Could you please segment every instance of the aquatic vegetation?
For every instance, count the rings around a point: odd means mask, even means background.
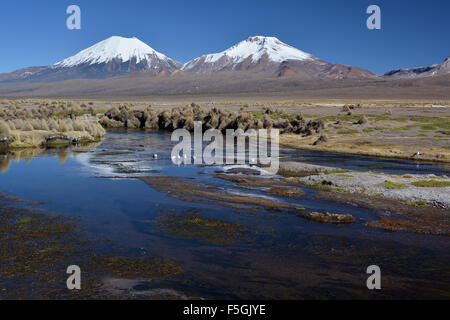
[[[82,240],[78,240],[80,234],[74,221],[63,221],[62,217],[36,213],[26,208],[13,206],[17,201],[10,198],[0,193],[0,254],[1,258],[0,279],[3,288],[9,293],[10,285],[6,285],[8,279],[24,282],[34,279],[34,285],[40,289],[45,285],[51,293],[60,280],[57,276],[51,274],[53,268],[58,266],[64,270],[61,265],[70,256],[78,256],[77,251],[82,251]]]
[[[429,222],[427,218],[416,216],[410,216],[405,219],[404,217],[398,217],[400,218],[379,215],[379,220],[372,222],[367,222],[366,226],[372,227],[381,228],[387,231],[403,231],[416,233],[421,234],[430,234],[435,235],[450,236],[450,229],[448,229],[448,226],[442,225],[438,222]]]
[[[332,185],[330,182],[323,180],[325,181],[320,182],[316,182],[311,184],[308,184],[307,186],[312,188],[328,192],[337,193],[346,193],[350,192],[343,188],[332,187]]]
[[[98,256],[94,258],[94,262],[104,268],[105,272],[111,275],[129,279],[138,278],[162,278],[160,277],[170,278],[182,274],[183,270],[180,265],[174,262],[175,261],[165,260],[157,257],[151,258],[133,257],[115,256]]]
[[[232,207],[236,204],[243,205],[238,208],[243,211],[261,207],[277,210],[284,209],[294,209],[295,205],[261,196],[249,194],[249,195],[226,192],[205,186],[194,182],[194,179],[188,179],[188,180],[178,177],[156,176],[151,176],[149,177],[141,177],[140,179],[155,189],[161,192],[165,192],[169,196],[183,201],[205,203],[213,203],[221,206]]]
[[[326,212],[310,212],[312,213],[302,214],[301,217],[319,223],[329,223],[338,225],[349,224],[350,224],[356,221],[356,220],[352,215],[348,214],[338,214]]]
[[[79,225],[79,221],[65,216],[51,214],[21,205],[23,200],[12,197],[0,192],[0,285],[2,298],[15,299],[78,299],[112,297],[102,289],[102,279],[107,276],[116,276],[134,278],[141,278],[164,279],[179,275],[183,270],[176,262],[155,257],[124,257],[115,255],[113,250],[110,255],[98,252],[98,248],[91,241],[87,241],[84,232]],[[71,291],[66,288],[67,275],[64,270],[74,262],[82,267],[83,273],[83,291]]]
[[[245,239],[248,240],[248,229],[244,226],[219,220],[209,218],[201,217],[199,211],[193,210],[187,211],[189,212],[179,214],[171,213],[161,215],[156,219],[157,229],[158,231],[169,234],[176,237],[188,239],[198,239],[216,244],[235,244]]]
[[[440,285],[442,277],[449,278],[446,270],[448,269],[448,254],[437,258],[434,252],[423,248],[404,245],[396,245],[390,241],[384,242],[378,241],[375,246],[373,240],[355,237],[330,235],[316,235],[309,238],[303,249],[311,254],[322,259],[323,263],[330,265],[346,264],[350,261],[356,265],[370,265],[374,260],[383,261],[384,268],[400,277],[396,281],[401,282],[395,286],[404,288],[411,285],[410,289],[405,290],[414,290],[414,284],[407,281],[403,282],[400,278],[408,277],[412,275],[418,279],[428,279],[425,281],[433,281],[432,289],[428,296],[438,295],[436,288],[441,292],[443,298],[447,296],[445,286]],[[415,257],[414,264],[411,263],[410,257]],[[434,275],[435,281],[431,280]]]
[[[306,195],[306,193],[302,190],[298,188],[275,187],[274,187],[271,188],[265,191],[265,192],[276,195],[284,197],[301,197]]]
[[[374,164],[376,165],[368,165],[364,166],[370,169],[382,169],[385,167],[382,165],[378,165]]]
[[[301,181],[301,177],[285,177],[287,178],[283,178],[283,182],[284,181],[288,183],[299,183]]]
[[[423,201],[416,201],[412,202],[409,202],[408,205],[416,207],[426,207],[428,205],[427,202]]]
[[[327,192],[319,192],[315,197],[330,199],[341,202],[357,204],[369,208],[379,210],[383,210],[396,213],[395,216],[378,215],[379,220],[366,223],[366,226],[381,228],[390,231],[403,231],[422,234],[443,235],[450,235],[450,222],[448,218],[448,210],[429,206],[424,211],[422,206],[416,206],[396,200],[383,197],[383,196],[347,193],[342,194]]]

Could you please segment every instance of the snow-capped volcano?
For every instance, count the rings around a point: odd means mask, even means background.
[[[304,80],[322,78],[342,79],[351,78],[368,78],[376,76],[368,71],[356,67],[330,63],[322,60],[310,54],[288,45],[273,37],[258,36],[250,37],[222,52],[204,55],[183,65],[152,48],[137,38],[127,38],[116,36],[112,36],[82,51],[51,66],[35,67],[27,68],[6,74],[0,74],[0,82],[8,84],[19,83],[57,82],[72,79],[102,79],[131,74],[129,78],[160,76],[170,75],[174,79],[182,78],[187,79],[194,73],[218,74],[218,79],[222,77],[222,71],[229,71],[232,79],[235,74],[240,78],[255,78],[294,77]]]
[[[136,65],[142,65],[143,68],[157,68],[164,66],[169,68],[176,67],[178,63],[163,54],[158,52],[137,38],[126,38],[117,36],[113,36],[84,50],[73,56],[56,63],[53,67],[56,68],[68,68],[83,65],[107,64],[112,62],[121,63],[128,63]]]
[[[152,76],[170,74],[181,67],[180,63],[158,52],[137,38],[127,38],[116,36],[112,36],[80,52],[53,65],[46,67],[33,68],[30,73],[29,68],[12,73],[3,77],[10,81],[51,82],[72,79],[84,79],[88,78],[95,79],[101,79],[124,75],[131,73],[140,71],[147,75]]]
[[[254,36],[242,41],[226,50],[219,53],[204,55],[186,63],[182,66],[182,70],[199,73],[211,73],[219,71],[245,71],[255,73],[264,73],[268,75],[288,76],[298,76],[304,78],[311,78],[326,77],[339,78],[367,76],[372,76],[373,74],[367,71],[353,67],[332,64],[321,60],[310,54],[295,48],[286,44],[274,37]]]
[[[238,65],[250,58],[251,63],[258,63],[264,56],[269,61],[281,63],[282,61],[293,60],[303,61],[316,59],[312,55],[299,50],[284,43],[274,37],[254,36],[256,37],[251,37],[222,52],[213,54],[208,54],[193,60],[183,65],[182,69],[188,71],[197,69],[201,64],[210,65],[212,69],[219,67],[223,69],[231,67],[231,69],[235,69],[237,65]]]
[[[126,38],[117,36],[113,36],[109,38],[99,42],[88,48],[81,51],[75,55],[65,59],[53,65],[44,67],[27,68],[5,75],[0,75],[0,80],[12,82],[16,81],[35,82],[52,82],[73,79],[102,79],[129,74],[135,72],[141,72],[146,75],[151,76],[171,74],[174,71],[180,69],[182,65],[176,61],[155,50],[137,38]]]

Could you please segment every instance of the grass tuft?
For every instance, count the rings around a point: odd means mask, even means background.
[[[422,180],[424,181],[417,181],[412,183],[414,186],[419,187],[450,187],[450,181],[444,181],[430,180],[426,180],[428,181]]]
[[[408,188],[408,185],[397,183],[394,182],[390,180],[388,180],[384,182],[383,186],[387,189],[403,189]]]

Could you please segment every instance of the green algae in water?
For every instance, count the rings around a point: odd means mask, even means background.
[[[413,202],[409,202],[408,205],[416,207],[426,207],[428,205],[427,202],[423,201],[417,201]]]
[[[10,197],[0,191],[0,299],[55,299],[118,298],[103,290],[103,278],[108,277],[135,278],[168,279],[183,272],[182,267],[174,261],[162,259],[158,257],[129,257],[117,256],[114,251],[106,253],[100,251],[91,241],[87,241],[83,230],[79,227],[78,220],[60,215],[52,215],[23,206],[23,200]],[[79,265],[82,270],[82,291],[71,291],[67,289],[66,284],[67,277],[66,270],[68,266],[74,264]]]
[[[210,243],[222,245],[227,244],[235,244],[244,239],[248,239],[248,232],[247,228],[241,225],[227,222],[219,220],[201,217],[199,211],[195,210],[191,210],[187,212],[178,214],[174,213],[164,214],[156,219],[157,231],[171,235],[178,238],[189,239],[199,239]]]

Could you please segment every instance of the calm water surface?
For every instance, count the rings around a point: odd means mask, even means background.
[[[191,297],[214,298],[272,298],[277,299],[373,297],[378,298],[401,297],[449,297],[449,267],[450,245],[447,237],[418,235],[400,232],[389,233],[376,229],[365,227],[365,222],[376,220],[376,215],[383,212],[314,197],[315,191],[304,188],[308,196],[292,200],[271,196],[275,200],[291,202],[309,211],[324,211],[353,214],[357,219],[357,223],[342,227],[312,223],[291,214],[273,211],[250,212],[210,204],[194,203],[175,199],[153,189],[135,177],[142,176],[179,176],[195,178],[197,183],[230,191],[258,196],[268,196],[257,188],[243,191],[232,184],[216,177],[218,167],[174,166],[170,158],[172,145],[169,134],[135,132],[110,132],[103,142],[94,148],[75,147],[69,151],[49,150],[37,155],[26,153],[1,161],[0,189],[19,197],[36,202],[45,201],[43,209],[81,218],[81,222],[92,239],[109,239],[108,243],[98,242],[101,249],[113,248],[124,254],[160,256],[177,261],[184,269],[183,275],[172,281],[161,283],[148,283],[149,287],[169,287]],[[380,171],[388,173],[416,173],[450,174],[450,167],[441,165],[287,149],[281,149],[282,161],[295,160],[350,169]],[[230,223],[245,228],[246,234],[234,243],[217,244],[206,234],[190,237],[164,232],[155,221],[160,217],[169,214],[187,214],[193,210],[202,217]],[[365,269],[372,264],[380,265],[383,276],[383,289],[380,293],[367,291]],[[159,155],[157,161],[152,157],[155,152]]]

